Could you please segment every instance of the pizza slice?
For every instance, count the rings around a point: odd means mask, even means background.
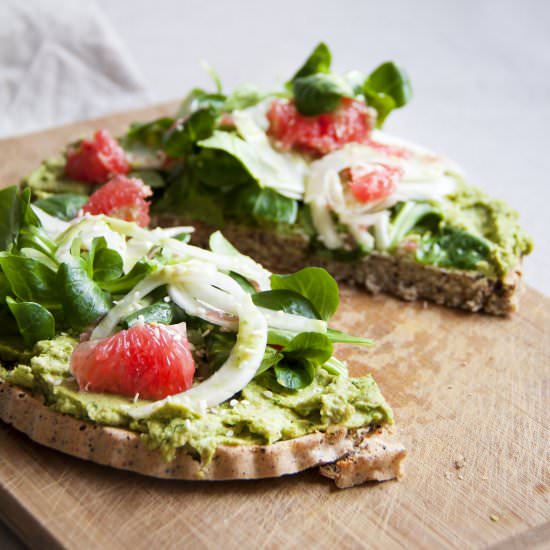
[[[219,229],[244,252],[277,272],[290,272],[311,265],[326,267],[338,280],[353,282],[372,292],[387,292],[408,300],[420,299],[472,311],[506,315],[517,309],[523,257],[532,250],[532,242],[518,224],[518,214],[502,201],[494,199],[467,183],[457,164],[422,147],[391,136],[380,129],[391,111],[404,106],[411,98],[411,85],[404,70],[388,61],[367,75],[355,70],[342,75],[332,71],[330,50],[321,42],[290,80],[276,92],[265,93],[250,85],[241,86],[226,96],[216,76],[216,91],[192,90],[175,116],[134,124],[118,142],[102,129],[92,138],[70,145],[61,158],[47,161],[24,181],[42,201],[42,207],[53,212],[86,201],[73,194],[92,194],[116,173],[140,178],[153,188],[153,222],[165,226],[193,223],[195,243],[204,246],[213,230]]]
[[[219,231],[211,234],[208,250],[188,244],[192,227],[145,229],[151,191],[143,182],[118,175],[104,186],[110,193],[95,195],[67,222],[30,203],[30,193],[13,187],[0,191],[0,325],[0,418],[40,443],[84,459],[153,476],[180,479],[242,479],[275,477],[330,463],[335,466],[321,471],[343,488],[368,480],[382,481],[399,477],[405,449],[387,436],[394,417],[372,376],[349,377],[347,365],[332,354],[336,343],[370,346],[371,339],[357,338],[330,328],[328,323],[339,304],[337,283],[323,268],[309,267],[289,275],[274,275],[232,246]],[[108,203],[118,217],[89,213],[90,206]],[[134,217],[139,223],[121,218]]]

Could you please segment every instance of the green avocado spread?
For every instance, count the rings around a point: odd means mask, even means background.
[[[77,341],[69,336],[58,336],[54,339],[37,342],[30,357],[22,355],[20,360],[0,365],[0,379],[28,389],[45,398],[45,402],[54,410],[88,421],[110,426],[124,427],[140,433],[150,447],[161,451],[167,460],[173,459],[176,449],[183,448],[205,463],[209,461],[219,445],[269,444],[338,426],[353,428],[369,426],[375,427],[393,423],[392,413],[371,376],[356,378],[332,375],[319,368],[312,384],[298,391],[286,390],[277,384],[271,371],[259,375],[231,400],[200,415],[180,405],[167,405],[146,419],[134,420],[124,410],[135,401],[120,396],[80,391],[70,371],[70,358]]]
[[[479,266],[488,275],[503,276],[516,267],[522,256],[529,254],[532,250],[533,243],[531,238],[518,224],[519,214],[504,201],[488,197],[485,193],[476,187],[461,185],[454,194],[447,197],[443,210],[445,223],[488,241],[490,250],[487,260],[488,267]]]

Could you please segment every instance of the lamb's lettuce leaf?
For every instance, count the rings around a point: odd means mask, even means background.
[[[309,300],[319,314],[321,319],[327,321],[335,312],[339,303],[339,297],[338,286],[335,280],[323,268],[313,267],[309,267],[292,274],[284,275],[273,274],[271,277],[271,283],[272,289],[281,289],[290,290],[296,292]]]
[[[49,308],[54,307],[58,304],[58,297],[56,277],[56,273],[38,260],[5,252],[0,253],[0,266],[9,284],[14,295],[21,300],[27,302],[36,302]]]
[[[128,328],[139,322],[150,323],[158,323],[168,325],[172,324],[174,316],[173,308],[171,304],[161,302],[157,302],[138,310],[124,319],[121,325],[125,328]]]
[[[190,154],[193,150],[193,148],[198,142],[207,138],[212,134],[216,125],[216,111],[212,108],[203,108],[194,112],[184,121],[170,128],[165,134],[163,138],[162,149],[171,157],[178,158]]]
[[[110,295],[102,289],[88,274],[80,262],[74,261],[70,263],[62,263],[57,274],[57,284],[65,318],[70,327],[77,331],[85,330],[100,317],[108,313],[112,305],[112,301]]]
[[[354,97],[354,92],[345,79],[334,74],[317,73],[309,76],[299,78],[293,81],[293,94],[297,110],[303,115],[308,116],[314,116],[334,111],[339,105],[343,97]]]
[[[69,221],[75,218],[80,210],[88,200],[88,196],[79,194],[67,193],[59,193],[48,197],[37,200],[34,204],[47,213],[64,221]]]
[[[292,290],[280,289],[275,290],[270,290],[257,293],[252,296],[253,301],[257,306],[275,310],[280,310],[289,313],[315,319],[320,318],[318,313],[310,301],[300,294]]]
[[[491,245],[486,240],[459,229],[451,228],[445,228],[441,234],[432,235],[428,234],[423,236],[420,240],[416,253],[416,260],[422,263],[444,267],[453,267],[461,269],[476,269],[481,262],[485,262],[489,259],[491,251]]]
[[[298,79],[319,73],[329,73],[331,66],[331,58],[332,58],[330,50],[324,42],[320,42],[303,64],[294,75],[291,80],[291,83]]]
[[[20,333],[26,345],[31,346],[38,341],[55,337],[55,320],[53,316],[46,308],[35,302],[18,302],[10,297],[7,297],[7,304],[16,321]]]
[[[381,127],[386,118],[392,110],[402,107],[409,102],[412,96],[412,88],[410,80],[405,70],[397,65],[393,62],[389,61],[382,64],[375,69],[366,79],[363,86],[363,92],[368,104],[377,110],[377,125]]]

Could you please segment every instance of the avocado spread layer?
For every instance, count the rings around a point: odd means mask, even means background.
[[[0,379],[28,389],[44,397],[47,404],[56,411],[103,425],[123,427],[140,433],[150,447],[160,449],[167,461],[174,457],[176,449],[182,448],[207,464],[219,445],[269,444],[298,437],[335,426],[354,428],[369,426],[375,427],[393,423],[392,413],[371,376],[356,378],[332,375],[319,367],[313,382],[307,387],[298,391],[286,390],[276,383],[272,370],[257,377],[231,400],[200,414],[179,405],[167,407],[145,419],[133,420],[124,411],[124,406],[132,404],[133,400],[113,395],[80,391],[69,370],[71,354],[78,342],[70,336],[58,336],[54,339],[37,342],[32,351],[32,356],[20,355],[21,361],[11,361],[0,367]]]

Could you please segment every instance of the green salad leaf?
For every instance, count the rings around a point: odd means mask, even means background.
[[[210,108],[214,109],[217,112],[221,112],[227,98],[224,94],[208,92],[200,88],[194,88],[183,100],[177,112],[176,117],[179,118],[183,118],[189,116],[194,111],[199,109]]]
[[[290,290],[300,294],[311,302],[322,319],[326,321],[335,313],[339,303],[339,297],[338,286],[335,280],[328,273],[325,269],[316,267],[309,267],[288,275],[281,275],[273,274],[271,277],[271,285],[274,290],[279,289]]]
[[[304,362],[303,364],[299,364],[292,366],[286,366],[280,363],[274,367],[276,379],[279,385],[290,390],[299,390],[308,386],[313,382],[315,375],[315,368],[310,362]]]
[[[212,108],[202,108],[192,113],[185,121],[170,128],[164,136],[162,147],[165,152],[170,156],[175,158],[187,155],[191,153],[196,143],[209,137],[212,133],[216,125],[216,111]]]
[[[135,123],[131,124],[130,128],[126,135],[122,138],[121,143],[125,149],[131,149],[137,146],[144,146],[153,149],[160,149],[163,143],[164,137],[167,131],[175,122],[173,118],[168,117],[164,117],[145,123]]]
[[[121,323],[124,328],[129,328],[141,320],[145,323],[158,323],[168,325],[172,324],[174,315],[172,305],[164,302],[157,302],[138,310],[127,317]]]
[[[374,340],[369,338],[363,337],[359,337],[355,336],[333,329],[328,328],[326,335],[332,343],[339,343],[357,345],[370,347],[375,345]]]
[[[433,235],[427,234],[422,237],[416,252],[416,260],[422,263],[444,267],[455,267],[461,269],[476,269],[479,263],[489,260],[491,250],[491,246],[486,240],[475,236],[462,230],[453,228],[447,228],[439,235]]]
[[[342,98],[355,96],[353,90],[346,81],[346,80],[334,74],[317,73],[309,76],[302,77],[293,81],[293,93],[297,110],[303,115],[308,116],[315,116],[320,114],[333,112],[339,105]]]
[[[127,293],[140,281],[155,269],[155,265],[147,260],[139,260],[132,268],[129,272],[116,279],[110,280],[101,280],[97,283],[101,289],[112,294],[123,294]]]
[[[34,204],[42,210],[51,215],[65,221],[69,221],[75,218],[80,210],[88,200],[88,196],[86,195],[67,193],[59,193],[46,198],[38,199]]]
[[[4,252],[0,253],[0,266],[4,274],[10,285],[12,292],[16,297],[25,302],[36,302],[48,308],[54,308],[59,304],[58,293],[58,289],[55,272],[38,260]]]
[[[303,64],[294,75],[291,80],[291,83],[298,79],[319,73],[329,73],[331,66],[331,58],[332,58],[330,50],[324,42],[320,42]]]
[[[393,62],[389,61],[382,64],[375,69],[367,78],[364,83],[362,91],[369,105],[376,109],[378,114],[377,121],[379,128],[392,110],[402,107],[409,102],[412,96],[412,87],[408,76],[404,70]]]
[[[299,361],[307,360],[315,365],[323,365],[332,356],[333,350],[333,346],[328,336],[324,334],[309,332],[304,332],[295,336],[283,349],[285,359]]]
[[[7,303],[11,312],[15,318],[20,333],[25,343],[29,346],[33,345],[38,341],[55,337],[55,321],[53,316],[46,308],[39,304],[34,302],[18,302],[7,296]]]
[[[65,319],[74,330],[81,331],[85,330],[100,317],[108,313],[112,303],[110,295],[99,287],[89,275],[80,262],[75,261],[70,264],[62,262],[57,274],[57,281]]]
[[[255,184],[251,184],[240,189],[236,195],[235,201],[231,207],[232,210],[247,217],[251,217],[258,222],[276,222],[292,224],[296,221],[298,210],[298,204],[296,200],[284,196],[269,188],[260,188]]]
[[[297,335],[289,342],[285,346],[282,350],[283,358],[278,362],[274,368],[275,376],[278,383],[286,389],[294,390],[298,390],[308,386],[313,381],[317,367],[322,365],[331,358],[333,352],[333,348],[332,344],[327,336],[322,334],[305,332]]]
[[[287,313],[293,314],[315,319],[320,317],[314,307],[309,300],[300,294],[292,290],[280,289],[260,292],[253,295],[252,299],[255,305],[269,309],[276,310],[281,310]]]
[[[259,103],[269,95],[262,92],[255,86],[250,84],[244,84],[234,89],[234,90],[226,99],[223,105],[223,112],[229,112],[246,109]]]

